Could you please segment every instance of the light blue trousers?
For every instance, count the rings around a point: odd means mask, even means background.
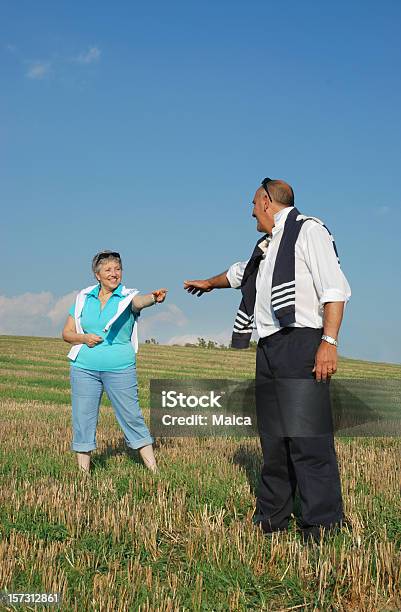
[[[130,448],[137,449],[153,443],[154,441],[146,425],[139,404],[136,368],[134,365],[122,370],[113,372],[89,370],[71,366],[70,373],[72,396],[72,414],[73,438],[71,449],[77,452],[87,452],[96,448],[96,431],[99,413],[99,408],[103,392],[105,390],[112,404],[117,420],[123,431],[125,440]]]

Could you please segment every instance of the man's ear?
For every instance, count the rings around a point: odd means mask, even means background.
[[[270,203],[267,194],[264,194],[264,202],[263,209],[265,214],[270,207]]]

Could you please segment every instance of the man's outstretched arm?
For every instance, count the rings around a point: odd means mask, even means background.
[[[200,296],[204,293],[217,288],[233,288],[238,289],[240,288],[243,275],[248,261],[238,262],[231,265],[229,269],[217,275],[207,279],[201,280],[188,280],[184,282],[184,289],[188,291],[189,293]]]
[[[203,280],[190,280],[184,281],[184,289],[191,293],[191,294],[201,296],[203,293],[212,291],[213,289],[220,288],[227,288],[231,287],[227,277],[227,270],[220,274]]]

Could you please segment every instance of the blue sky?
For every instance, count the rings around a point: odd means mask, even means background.
[[[196,299],[182,291],[183,279],[208,277],[249,256],[257,236],[250,204],[255,189],[265,175],[288,180],[294,187],[298,209],[323,219],[336,238],[342,264],[353,291],[342,329],[340,353],[352,357],[401,362],[400,299],[400,205],[401,80],[400,39],[401,5],[398,1],[310,2],[220,2],[2,2],[0,13],[0,194],[2,206],[1,241],[5,266],[0,288],[0,333],[57,335],[76,290],[91,283],[90,260],[102,248],[118,249],[124,258],[124,282],[145,292],[163,286],[169,287],[168,303],[142,315],[141,339],[153,335],[163,342],[201,336],[225,340],[229,335],[240,297],[237,291],[220,291]]]

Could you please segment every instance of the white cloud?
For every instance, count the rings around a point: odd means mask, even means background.
[[[27,293],[13,297],[0,296],[0,334],[59,337],[70,307],[74,302],[77,291],[73,291],[60,297],[54,296],[51,292]],[[180,308],[174,304],[164,304],[160,306],[154,306],[143,310],[138,322],[140,341],[153,337],[160,339],[170,335],[174,331],[188,324],[188,319]]]
[[[49,74],[51,66],[50,62],[46,62],[34,61],[36,62],[31,62],[31,66],[26,74],[27,77],[34,80],[39,80],[45,78]]]
[[[177,305],[173,304],[164,305],[160,311],[147,317],[147,323],[153,324],[156,322],[169,323],[173,323],[180,327],[186,324],[188,321],[185,315],[181,309]],[[158,308],[157,304],[155,307]]]
[[[70,307],[74,302],[78,291],[72,291],[62,296],[56,296],[50,292],[26,293],[13,297],[0,296],[0,334],[52,337],[60,337],[62,329]],[[231,329],[226,329],[218,332],[181,333],[190,327],[190,321],[184,312],[174,303],[165,303],[143,309],[138,321],[138,331],[140,343],[152,337],[163,343],[183,345],[187,343],[197,344],[198,336],[222,344],[228,345],[231,339]]]
[[[159,311],[144,309],[139,320],[138,330],[140,335],[141,342],[147,338],[154,337],[158,338],[166,336],[166,328],[182,327],[188,324],[188,319],[180,308],[174,304],[164,304],[160,306],[156,305],[152,309],[160,308]]]
[[[77,293],[77,291],[73,291],[60,298],[56,301],[51,309],[47,314],[50,319],[54,325],[59,325],[63,324],[67,315],[69,309],[72,303],[74,303]]]
[[[207,341],[211,340],[219,344],[223,344],[227,346],[231,342],[231,338],[232,330],[228,329],[215,333],[211,332],[191,334],[177,335],[170,338],[166,343],[167,344],[171,345],[175,344],[184,345],[187,343],[196,344],[198,343],[198,338],[203,338]]]
[[[99,48],[95,46],[90,48],[85,52],[80,54],[76,59],[77,62],[83,64],[88,64],[96,62],[100,59],[101,52]]]
[[[198,338],[203,337],[205,337],[200,334],[183,334],[185,335],[180,335],[171,337],[166,343],[166,344],[171,345],[184,345],[188,343],[193,344],[197,344],[198,342]],[[207,340],[211,339],[211,337],[206,337]]]
[[[11,315],[18,316],[35,316],[45,314],[52,300],[52,294],[49,292],[42,292],[37,294],[30,293],[26,293],[16,297],[8,298],[9,297],[0,296],[0,315],[3,321],[5,316]]]
[[[10,297],[0,296],[0,334],[43,336],[60,336],[63,323],[68,313],[69,308],[74,299],[76,292],[72,292],[60,298],[55,297],[51,292],[42,292],[40,293],[27,293],[14,297]]]
[[[168,340],[167,340],[166,344],[171,345],[176,344],[181,345],[185,345],[186,343],[197,344],[198,342],[198,338],[202,338],[208,341],[210,340],[219,344],[223,344],[227,347],[230,343],[232,338],[232,329],[226,329],[219,332],[203,332],[179,335],[173,336]],[[256,340],[259,338],[254,330],[251,340]]]
[[[42,80],[49,76],[52,72],[52,76],[60,71],[62,74],[65,69],[65,64],[73,62],[84,65],[88,65],[99,61],[101,54],[101,50],[96,46],[92,46],[77,56],[72,58],[62,57],[57,54],[52,56],[50,60],[43,61],[41,60],[27,60],[20,58],[21,63],[29,66],[25,74],[26,77],[32,80]],[[17,47],[10,44],[6,46],[6,50],[10,53],[17,54]]]

